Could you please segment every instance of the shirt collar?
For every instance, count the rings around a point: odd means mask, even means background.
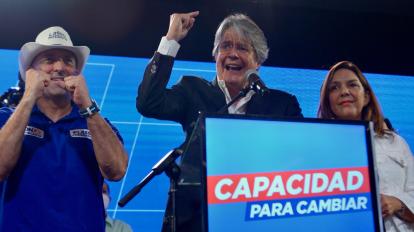
[[[217,78],[217,83],[219,87],[224,94],[226,99],[226,103],[229,103],[231,101],[231,97],[229,93],[224,80],[221,80]]]
[[[228,112],[232,114],[245,114],[246,112],[246,108],[247,104],[251,99],[255,92],[252,90],[251,90],[245,95],[247,96],[243,97],[236,102],[228,108]],[[221,80],[216,77],[217,83],[219,87],[224,94],[225,95],[226,103],[228,104],[232,99],[227,88],[224,80]]]
[[[74,102],[71,102],[71,106],[72,106],[71,112],[59,120],[59,121],[64,120],[69,120],[74,118],[78,118],[80,116],[79,113],[79,109]],[[35,104],[33,108],[32,112],[34,115],[47,118],[47,116],[40,111],[39,107]]]

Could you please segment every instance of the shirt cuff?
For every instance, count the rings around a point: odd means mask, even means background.
[[[157,51],[158,52],[163,55],[167,55],[169,56],[176,57],[177,54],[180,47],[180,44],[174,40],[168,40],[165,35],[161,40],[158,48]]]

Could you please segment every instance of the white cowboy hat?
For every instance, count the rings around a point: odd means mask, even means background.
[[[23,80],[25,81],[26,77],[26,72],[30,67],[32,63],[36,56],[45,51],[52,49],[62,49],[70,51],[76,56],[77,64],[77,68],[80,74],[83,69],[85,65],[87,59],[90,53],[90,49],[85,46],[73,46],[73,44],[68,33],[61,27],[57,26],[53,26],[46,29],[39,33],[36,38],[35,42],[29,42],[23,45],[20,50],[19,59],[19,70]]]

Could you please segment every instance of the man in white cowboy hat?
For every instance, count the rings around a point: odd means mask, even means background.
[[[0,108],[0,181],[6,180],[3,217],[0,231],[104,231],[105,223],[105,213],[101,194],[103,179],[118,180],[125,175],[128,159],[124,149],[122,139],[115,128],[99,114],[99,109],[95,101],[90,98],[85,79],[81,74],[90,51],[86,46],[74,46],[67,32],[62,27],[50,27],[40,33],[35,41],[24,44],[20,50],[19,67],[26,88],[20,103],[15,109]]]

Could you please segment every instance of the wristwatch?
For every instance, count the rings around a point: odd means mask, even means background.
[[[100,110],[95,100],[93,99],[91,99],[92,105],[86,108],[80,109],[79,108],[79,113],[82,118],[87,118],[99,112]]]

